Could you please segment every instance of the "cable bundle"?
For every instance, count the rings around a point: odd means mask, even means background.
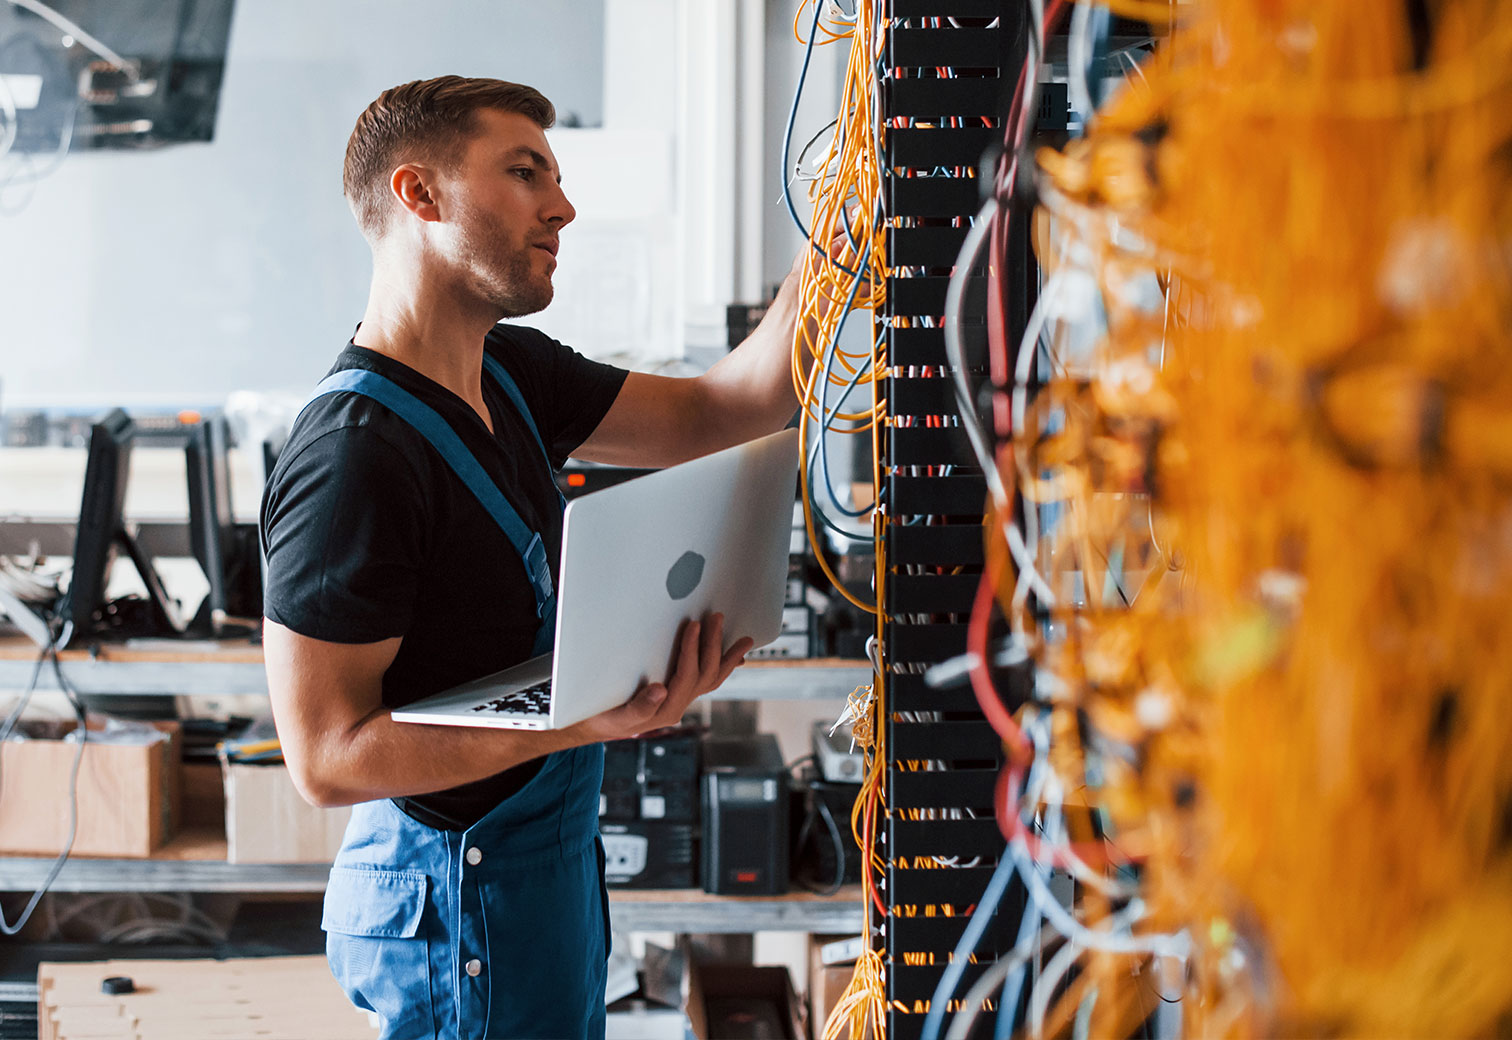
[[[878,340],[870,336],[865,354],[842,349],[841,334],[852,309],[874,310],[884,294],[885,240],[881,190],[882,128],[880,124],[878,73],[885,33],[880,0],[857,0],[850,15],[824,0],[805,0],[795,13],[794,32],[806,50],[784,142],[784,197],[794,221],[810,242],[812,256],[801,267],[798,318],[792,357],[793,384],[801,402],[800,429],[804,448],[800,468],[806,530],[817,561],[838,592],[857,607],[881,618],[879,610],[846,589],[827,559],[815,526],[822,526],[844,538],[873,541],[879,590],[886,563],[882,540],[876,536],[881,519],[877,500],[851,509],[840,501],[830,478],[826,445],[827,432],[872,433],[872,457],[876,457],[876,430],[884,409],[874,381],[882,365]],[[875,881],[883,865],[873,846],[881,813],[886,734],[874,721],[881,717],[885,689],[878,671],[871,686],[853,692],[847,712],[867,761],[862,791],[852,811],[852,833],[863,853],[863,937],[872,935],[872,913],[886,915]],[[838,116],[803,148],[795,165],[789,165],[789,151],[798,105],[814,46],[845,40],[851,41]],[[868,946],[824,1029],[825,1040],[882,1029],[885,994],[881,956]],[[806,180],[813,207],[806,225],[794,204],[789,181]],[[855,386],[870,386],[871,405],[861,410],[845,411],[847,397]],[[829,517],[831,511],[852,520],[869,519],[873,533],[861,537]],[[833,128],[820,156],[809,169],[808,151]],[[801,36],[801,22],[811,2],[814,7],[807,41]],[[822,475],[828,502],[816,502],[817,477]]]
[[[881,128],[879,119],[877,71],[885,35],[879,0],[858,0],[853,15],[843,22],[839,10],[829,7],[821,0],[812,0],[814,11],[806,44],[804,66],[792,107],[784,149],[785,177],[806,179],[813,209],[808,225],[800,217],[786,184],[784,195],[794,221],[809,240],[813,254],[801,270],[799,293],[800,309],[793,344],[792,371],[795,391],[801,401],[800,428],[805,449],[800,470],[808,535],[820,565],[839,593],[855,605],[874,614],[876,607],[861,602],[843,586],[826,559],[816,534],[816,522],[844,538],[857,539],[855,534],[829,518],[830,511],[855,520],[871,515],[875,502],[853,510],[840,502],[830,479],[825,434],[832,431],[855,434],[873,431],[883,407],[874,390],[880,347],[871,336],[865,354],[843,349],[840,338],[852,309],[873,310],[883,299],[884,283],[874,272],[885,270],[885,238],[881,190]],[[793,167],[787,163],[793,123],[814,45],[840,40],[851,40],[838,117],[808,144]],[[873,386],[872,403],[863,410],[845,412],[847,396],[858,385]],[[833,127],[832,133],[811,173],[805,171],[808,150]],[[815,504],[816,475],[822,473],[829,503]],[[809,0],[795,13],[795,36]],[[810,433],[812,423],[820,425],[817,436]]]
[[[1512,17],[1497,0],[1448,0],[1369,8],[1278,0],[1208,0],[1171,9],[1140,3],[1141,17],[1178,16],[1169,38],[1068,149],[1038,155],[1036,249],[1048,279],[1017,352],[995,344],[994,376],[1009,446],[999,451],[989,562],[972,627],[976,687],[1011,752],[998,807],[1012,862],[1034,904],[1014,953],[992,977],[1006,1012],[1028,986],[1028,1035],[1126,1035],[1154,1011],[1162,1032],[1189,1035],[1478,1035],[1505,1028],[1512,1002],[1512,776],[1512,646],[1502,635],[1512,583],[1512,253]],[[1034,699],[1011,715],[987,677],[987,658],[1033,659],[1039,670]],[[1086,893],[1073,915],[1040,890],[1051,865],[1071,871]],[[1059,947],[1032,980],[1022,967],[1036,941]],[[1089,26],[1074,16],[1072,54],[1085,54]],[[993,606],[1008,620],[1007,640],[989,642]]]

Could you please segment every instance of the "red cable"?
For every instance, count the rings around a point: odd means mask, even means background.
[[[967,647],[971,685],[983,713],[996,732],[1009,746],[1014,760],[1025,762],[1033,758],[1032,746],[1003,703],[992,683],[988,663],[987,636],[993,601],[993,585],[990,570],[984,569],[969,620],[967,635]]]
[[[875,805],[869,804],[863,810],[863,842],[864,876],[869,894],[874,906],[882,918],[887,918],[887,911],[878,893],[874,873],[875,868],[872,861],[873,835],[875,820]]]

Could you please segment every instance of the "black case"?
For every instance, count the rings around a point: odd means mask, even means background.
[[[706,739],[703,749],[703,890],[713,894],[750,895],[779,895],[789,890],[789,802],[787,773],[774,735],[758,734],[746,737]]]
[[[633,889],[673,889],[698,887],[697,829],[694,824],[651,820],[622,822],[600,822],[600,832],[606,852],[605,882],[608,886]]]

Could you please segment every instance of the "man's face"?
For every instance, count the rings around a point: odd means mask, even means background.
[[[552,276],[560,229],[575,218],[575,211],[560,187],[560,172],[541,128],[526,115],[489,109],[476,112],[476,132],[466,143],[462,158],[452,176],[450,224],[454,232],[454,255],[473,293],[499,308],[505,318],[538,312],[549,304],[553,295]]]

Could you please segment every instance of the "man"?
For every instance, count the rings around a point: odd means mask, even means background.
[[[384,1037],[602,1037],[607,918],[596,818],[604,742],[677,722],[693,699],[722,683],[752,644],[741,638],[724,654],[721,618],[691,619],[677,636],[669,677],[627,693],[627,704],[569,728],[545,733],[405,725],[390,719],[391,709],[525,659],[541,648],[561,539],[561,514],[551,472],[569,456],[637,467],[667,466],[777,430],[795,410],[788,358],[797,305],[793,274],[755,334],[701,377],[682,380],[628,372],[590,361],[532,329],[495,323],[540,310],[550,301],[560,233],[575,216],[544,133],[554,120],[552,104],[528,86],[446,76],[391,88],[361,115],[347,145],[344,192],[375,257],[370,297],[361,323],[317,396],[301,413],[270,481],[261,512],[268,574],[264,644],[272,706],[293,782],[312,804],[356,806],[326,894],[324,921],[332,969],[355,1003],[380,1015]],[[553,581],[531,582],[527,553],[421,430],[367,390],[331,389],[375,382],[413,398],[440,417],[501,491],[520,529],[539,537]]]

